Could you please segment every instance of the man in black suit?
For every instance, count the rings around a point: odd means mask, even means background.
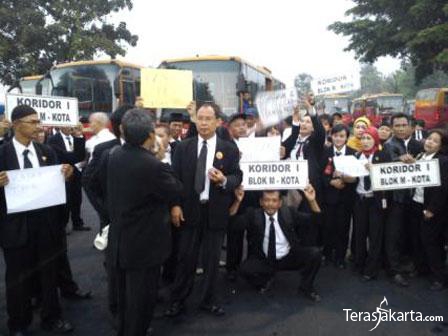
[[[214,104],[204,104],[197,112],[197,123],[198,136],[184,140],[177,147],[172,162],[173,169],[184,185],[182,197],[174,202],[171,211],[172,223],[180,228],[180,240],[177,272],[171,295],[171,306],[166,312],[166,316],[178,316],[183,310],[184,302],[191,292],[193,287],[195,272],[201,244],[203,248],[203,263],[204,271],[200,299],[200,308],[217,316],[225,314],[223,308],[217,305],[215,295],[221,248],[229,217],[229,210],[234,190],[242,182],[242,173],[239,167],[239,152],[234,145],[216,136],[218,109]]]
[[[109,232],[107,254],[111,263],[117,267],[119,304],[118,308],[119,318],[118,336],[145,336],[150,323],[157,298],[157,289],[161,266],[170,253],[170,228],[168,203],[179,197],[183,186],[175,176],[168,164],[161,163],[151,152],[155,141],[155,135],[150,116],[144,110],[132,109],[125,114],[122,121],[122,127],[126,143],[122,146],[113,148],[108,154],[103,156],[103,164],[106,168],[107,194],[107,206],[111,221]]]
[[[38,272],[41,288],[41,325],[43,329],[57,333],[66,333],[72,331],[73,327],[69,322],[62,319],[57,290],[56,262],[59,246],[59,240],[61,227],[56,224],[58,220],[58,207],[51,207],[12,214],[7,214],[6,202],[4,188],[9,182],[7,171],[11,170],[44,167],[58,164],[55,152],[49,147],[33,141],[42,129],[37,112],[29,106],[19,105],[12,110],[11,119],[15,133],[14,138],[8,143],[0,146],[0,244],[3,249],[6,266],[6,285],[7,309],[9,317],[8,324],[11,335],[17,336],[26,335],[26,331],[32,321],[33,312],[31,305],[31,299],[34,275]],[[62,167],[62,172],[67,180],[73,174],[73,168],[65,163]]]
[[[412,119],[412,123],[413,129],[412,138],[418,141],[422,142],[427,138],[428,132],[424,129],[425,127],[425,121],[421,119]]]
[[[402,257],[406,240],[406,236],[411,236],[420,233],[416,232],[406,224],[410,222],[409,218],[412,195],[412,189],[405,189],[392,191],[392,199],[387,216],[385,228],[385,250],[390,274],[393,278],[394,283],[400,286],[405,287],[409,285],[408,281],[404,276],[404,271],[401,264]],[[392,161],[400,161],[404,163],[411,163],[415,162],[415,158],[423,149],[422,144],[418,141],[412,138],[412,134],[409,116],[403,113],[397,113],[392,116],[391,120],[393,135],[384,145],[384,149],[389,155]]]
[[[73,176],[69,182],[67,182],[67,203],[64,207],[65,213],[63,220],[64,227],[66,227],[71,216],[72,223],[74,231],[89,231],[91,227],[85,226],[80,214],[81,210],[82,198],[81,173],[75,165],[84,160],[86,155],[85,148],[85,140],[82,135],[82,131],[77,128],[67,127],[62,127],[59,132],[49,138],[48,143],[53,149],[56,152],[59,162],[69,164],[75,167]]]
[[[310,185],[303,192],[310,205],[311,213],[300,213],[294,208],[282,206],[281,195],[279,191],[264,191],[260,201],[261,208],[248,212],[245,216],[245,220],[241,221],[247,230],[248,234],[248,258],[241,266],[240,272],[249,282],[263,293],[271,287],[275,273],[284,270],[302,270],[302,280],[298,289],[299,293],[316,302],[321,300],[314,288],[313,284],[321,263],[321,254],[317,247],[303,247],[300,235],[301,229],[307,225],[315,225],[319,219],[320,208],[316,201],[314,188]]]

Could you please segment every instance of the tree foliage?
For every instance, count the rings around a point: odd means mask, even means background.
[[[415,69],[415,77],[417,82],[421,82],[425,77],[438,70],[448,71],[448,2],[444,0],[352,0],[356,5],[345,13],[352,18],[350,22],[336,22],[329,26],[329,29],[339,34],[350,37],[350,42],[346,50],[354,51],[358,59],[364,62],[372,63],[381,56],[391,56],[409,60]]]
[[[306,73],[301,73],[296,76],[294,81],[294,85],[299,93],[303,95],[311,91],[311,83],[313,79],[313,78],[310,74]]]
[[[21,77],[32,74],[42,74],[49,70],[54,63],[91,59],[100,52],[113,58],[119,55],[125,56],[127,45],[135,46],[139,38],[127,29],[126,23],[122,22],[117,25],[109,22],[109,14],[125,9],[132,9],[132,0],[1,0],[0,5],[0,81],[7,85],[11,85]]]

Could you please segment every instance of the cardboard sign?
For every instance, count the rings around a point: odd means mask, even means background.
[[[241,153],[241,157],[240,162],[270,161],[280,161],[280,156],[281,136],[276,136],[274,137],[266,137],[244,138],[240,138],[238,142],[238,147]]]
[[[433,160],[423,161],[418,161],[412,164],[408,164],[399,162],[378,164],[373,164],[370,173],[373,191],[386,190],[409,189],[411,188],[439,186],[441,185],[438,159]]]
[[[42,125],[47,126],[63,127],[66,126],[76,126],[79,120],[78,102],[77,98],[52,96],[29,95],[21,94],[14,94],[10,93],[6,95],[6,119],[11,120],[12,109],[19,105],[28,105],[35,109],[38,114],[41,121]]]
[[[9,183],[4,187],[7,209],[8,214],[33,210],[49,207],[66,203],[66,197],[65,180],[61,171],[61,165],[44,167],[14,170],[7,172]]]
[[[256,99],[256,104],[260,119],[265,127],[277,124],[282,120],[293,114],[294,109],[299,103],[299,99],[296,88],[294,88],[281,90],[261,92],[258,93]]]
[[[312,81],[312,88],[316,95],[326,95],[333,94],[344,93],[357,90],[360,88],[360,79],[359,75],[355,74],[341,74],[339,75],[322,77]]]
[[[241,162],[240,167],[243,172],[243,180],[242,184],[245,190],[289,190],[304,189],[308,183],[308,163],[305,159],[300,161],[257,162]]]
[[[365,167],[367,160],[358,160],[355,156],[351,155],[343,155],[339,156],[334,156],[333,158],[336,171],[343,173],[345,175],[352,177],[358,177],[365,176],[369,175],[369,171]]]
[[[145,108],[180,108],[184,109],[193,99],[193,75],[192,71],[182,70],[171,70],[146,68],[141,70],[141,96],[143,100],[143,104]]]

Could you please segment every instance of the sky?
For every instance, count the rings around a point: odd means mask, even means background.
[[[356,72],[360,69],[353,53],[342,51],[348,44],[348,39],[327,30],[328,25],[339,20],[347,20],[343,13],[354,5],[350,0],[257,0],[230,0],[222,1],[200,0],[133,0],[134,8],[130,11],[126,10],[111,15],[110,20],[117,23],[123,21],[127,23],[128,29],[139,36],[137,47],[127,47],[126,61],[156,68],[164,59],[201,55],[217,55],[238,56],[256,65],[265,66],[272,71],[273,76],[283,81],[288,86],[292,86],[296,75],[303,72],[309,73],[315,78]],[[399,68],[399,61],[391,58],[382,58],[376,64],[379,70],[386,75]],[[0,102],[4,96],[4,88],[0,87]]]

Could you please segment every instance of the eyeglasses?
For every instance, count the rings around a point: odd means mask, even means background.
[[[20,121],[18,122],[25,123],[29,124],[34,125],[36,126],[41,124],[41,121],[40,120],[36,120],[26,121],[18,120]]]

